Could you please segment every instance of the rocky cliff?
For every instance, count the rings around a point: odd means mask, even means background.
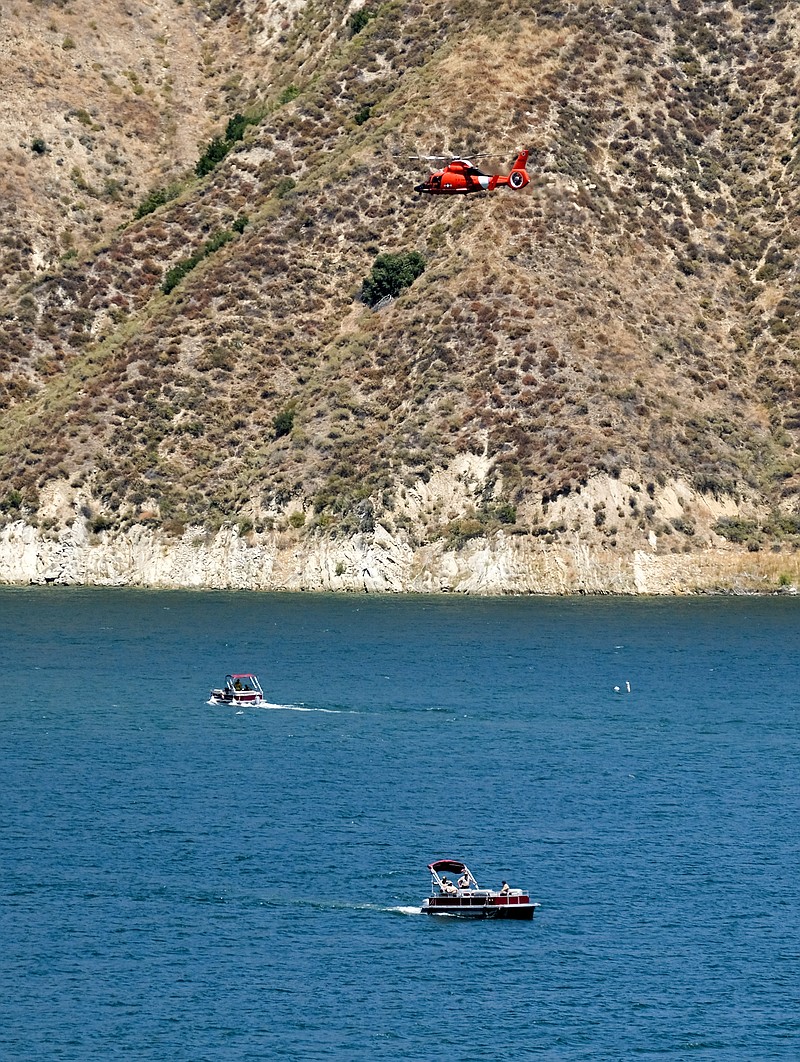
[[[200,525],[187,527],[179,535],[169,534],[156,525],[136,524],[125,531],[91,530],[90,510],[77,499],[73,517],[58,533],[44,532],[19,520],[0,529],[0,582],[42,584],[46,583],[230,589],[496,594],[521,593],[554,594],[677,594],[707,592],[769,593],[794,589],[800,581],[800,559],[794,550],[751,551],[726,541],[710,528],[726,512],[736,512],[734,505],[694,494],[685,482],[677,481],[653,495],[661,517],[691,529],[700,542],[687,549],[685,534],[649,532],[643,536],[616,529],[610,542],[588,532],[587,498],[557,501],[540,535],[524,535],[495,530],[455,542],[447,537],[419,544],[408,531],[390,531],[379,522],[368,531],[338,538],[323,533],[301,534],[298,526],[262,532],[225,527],[211,533]],[[629,479],[598,479],[589,486],[593,516],[608,504],[621,513],[631,494]],[[418,484],[409,505],[452,504],[460,480],[452,472],[440,474],[435,484]]]

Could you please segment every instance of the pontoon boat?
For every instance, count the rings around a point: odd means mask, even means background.
[[[431,875],[431,895],[423,901],[422,911],[429,914],[479,918],[501,918],[530,920],[539,904],[531,901],[529,895],[524,890],[510,887],[504,882],[501,890],[481,889],[468,867],[461,861],[442,859],[429,864]],[[447,877],[448,873],[459,879],[455,884]]]
[[[212,689],[210,701],[215,704],[224,704],[240,706],[261,706],[266,703],[262,689],[257,677],[253,674],[248,673],[228,674],[223,689]]]

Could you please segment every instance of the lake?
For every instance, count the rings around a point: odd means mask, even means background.
[[[0,1056],[10,1059],[117,1060],[428,1060],[798,1059],[800,1049],[800,600],[791,597],[666,599],[394,597],[48,588],[0,589],[0,646],[5,693],[0,710]],[[426,864],[440,856],[464,859],[484,886],[524,886],[541,905],[531,923],[440,920],[417,913],[431,883]],[[274,708],[244,709],[208,705],[209,689],[232,671],[256,671]]]

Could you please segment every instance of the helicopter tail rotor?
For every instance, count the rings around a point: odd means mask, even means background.
[[[526,149],[521,152],[515,161],[508,178],[508,185],[515,190],[519,190],[525,187],[529,182],[529,176],[527,172],[526,167],[530,152]]]

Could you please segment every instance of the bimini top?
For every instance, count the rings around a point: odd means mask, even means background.
[[[441,872],[457,874],[463,873],[467,868],[463,862],[449,859],[442,859],[429,864],[429,870],[437,872]]]

